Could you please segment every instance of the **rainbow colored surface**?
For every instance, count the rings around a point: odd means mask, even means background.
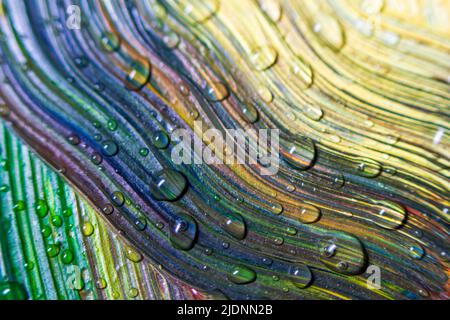
[[[449,299],[450,212],[449,192],[450,186],[450,1],[440,0],[344,0],[340,1],[284,0],[121,0],[99,1],[51,0],[42,1],[0,0],[0,114],[2,118],[0,149],[0,299]],[[175,164],[170,153],[179,142],[171,139],[171,133],[182,127],[195,136],[194,121],[200,121],[204,129],[280,129],[280,167],[276,175],[260,175],[261,164]],[[379,270],[379,286],[374,287],[372,270]],[[214,149],[215,141],[204,139],[203,143]]]

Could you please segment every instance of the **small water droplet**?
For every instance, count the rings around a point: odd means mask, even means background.
[[[152,135],[151,140],[152,138],[152,143],[156,148],[161,149],[167,148],[170,142],[170,139],[168,135],[165,131],[159,130]]]
[[[119,206],[117,207],[123,206],[125,202],[125,198],[121,191],[114,191],[111,196],[111,200],[113,201],[114,205]],[[106,211],[104,210],[103,210],[104,212]]]
[[[125,256],[131,261],[137,263],[143,260],[143,256],[138,252],[134,250],[134,249],[130,247],[126,247],[125,252]]]
[[[188,250],[192,248],[195,242],[197,234],[197,225],[194,219],[189,215],[183,212],[179,212],[176,217],[171,226],[170,236],[170,240],[173,246],[178,249],[183,250]]]
[[[186,179],[182,173],[174,170],[168,169],[164,169],[157,173],[151,187],[151,195],[155,200],[166,201],[174,201],[179,199],[183,195],[187,188],[188,183]]]
[[[321,41],[330,48],[335,51],[339,51],[343,47],[345,43],[345,37],[344,30],[338,20],[332,16],[324,13],[319,13],[315,16],[315,20],[313,30],[318,36]]]
[[[221,101],[225,99],[229,96],[229,92],[227,86],[224,84],[220,82],[213,82],[207,87],[206,92],[208,99],[213,102],[217,102]]]
[[[297,287],[300,288],[304,288],[308,286],[311,283],[312,279],[312,274],[309,268],[305,265],[295,265],[290,268],[289,273],[289,278],[292,283]]]
[[[116,155],[119,151],[118,145],[113,141],[111,140],[109,140],[102,143],[102,150],[104,155],[108,156],[112,156]]]
[[[236,284],[247,284],[252,282],[256,280],[256,273],[251,269],[245,266],[241,265],[239,266],[235,266],[232,270],[230,274],[228,275],[228,279],[232,282]]]
[[[282,9],[280,3],[276,0],[258,0],[261,9],[273,22],[277,22],[280,21],[282,14]]]
[[[88,237],[92,235],[94,231],[94,227],[93,226],[90,222],[87,221],[83,223],[82,228],[82,232],[84,236]]]
[[[245,238],[246,232],[246,227],[245,222],[241,215],[237,213],[228,212],[225,215],[222,225],[226,232],[233,236],[235,238],[239,240],[241,240]]]
[[[211,0],[195,1],[193,2],[189,0],[183,0],[178,2],[178,5],[180,5],[184,13],[190,18],[192,23],[196,24],[205,22],[211,18],[220,8],[220,4],[219,0]]]

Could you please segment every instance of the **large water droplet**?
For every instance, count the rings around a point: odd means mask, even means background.
[[[241,265],[234,267],[228,276],[228,279],[232,282],[236,284],[247,284],[252,282],[256,280],[256,273],[251,269],[245,266]]]
[[[105,156],[113,156],[117,154],[119,150],[119,149],[118,145],[113,141],[112,140],[108,140],[102,143],[102,150]]]
[[[389,229],[396,229],[403,225],[406,219],[406,210],[400,205],[391,201],[387,200],[380,201],[372,201],[371,210],[371,220],[378,225],[384,228]]]
[[[296,286],[300,288],[304,288],[308,286],[311,283],[312,279],[312,275],[310,269],[305,265],[297,264],[299,265],[292,266],[289,271],[289,275],[288,277],[292,283]]]
[[[366,262],[366,255],[362,244],[357,238],[349,234],[341,232],[330,231],[328,240],[324,240],[319,243],[321,256],[320,261],[331,270],[348,275],[360,274],[363,270]]]
[[[321,41],[330,48],[335,51],[339,51],[343,47],[345,40],[344,30],[342,26],[337,19],[330,15],[324,13],[320,13],[315,16],[315,21],[313,26],[313,30],[318,36]]]
[[[166,201],[174,201],[179,199],[183,195],[187,188],[187,180],[183,174],[177,171],[169,169],[165,169],[158,172],[154,180],[151,185],[151,195],[155,200]]]
[[[192,248],[195,242],[197,234],[197,225],[194,219],[189,215],[183,212],[179,212],[174,220],[171,225],[170,236],[170,240],[173,246],[179,249],[184,250],[188,250]]]

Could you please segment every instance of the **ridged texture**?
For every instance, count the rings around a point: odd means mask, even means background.
[[[59,299],[180,299],[192,296],[188,287],[164,276],[141,255],[114,233],[85,201],[81,200],[63,181],[59,176],[45,165],[4,127],[1,130],[1,196],[0,219],[1,223],[0,256],[0,276],[2,288],[0,298]]]
[[[449,135],[450,29],[445,14],[450,11],[447,1],[271,1],[267,0],[115,1],[0,1],[1,61],[0,111],[8,126],[65,179],[107,221],[117,238],[125,238],[142,255],[174,277],[214,298],[329,299],[449,299]],[[193,137],[195,119],[206,129],[280,129],[281,162],[277,175],[261,175],[261,164],[227,165],[175,165],[170,154],[179,142],[169,137],[175,128],[186,128]],[[149,290],[156,282],[138,277],[118,284],[124,298],[131,285],[151,297],[167,297],[171,291]],[[115,241],[71,244],[73,250],[100,251],[100,256],[116,245]],[[367,267],[373,265],[381,268],[381,288],[367,286]],[[66,9],[73,4],[80,6],[81,30],[72,30],[73,13]],[[22,190],[14,201],[34,196],[29,186],[19,183]],[[29,246],[36,259],[44,259],[38,244]],[[46,277],[63,276],[55,270],[46,268]],[[28,225],[26,221],[15,220],[19,232]],[[86,259],[91,269],[102,263],[95,259]],[[55,287],[51,294],[56,298],[62,289]],[[72,206],[77,203],[74,197],[65,197]],[[17,263],[15,255],[2,261]],[[22,237],[31,237],[31,231],[24,229]],[[2,233],[3,241],[10,241],[10,235]],[[204,139],[212,148],[216,143]]]

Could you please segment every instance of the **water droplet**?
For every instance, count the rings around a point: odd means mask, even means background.
[[[68,142],[72,145],[77,145],[81,142],[80,141],[79,137],[73,134],[67,137]]]
[[[223,221],[222,225],[226,232],[233,236],[235,238],[239,240],[241,240],[245,238],[246,232],[246,225],[244,220],[240,214],[233,212],[227,212],[223,217]]]
[[[322,255],[328,258],[329,258],[335,255],[337,247],[334,243],[330,243],[321,249],[321,251]]]
[[[131,298],[134,298],[138,296],[139,294],[139,293],[138,289],[134,288],[130,288],[128,292],[128,296]]]
[[[391,201],[387,200],[383,200],[381,201],[371,201],[370,210],[371,208],[371,220],[378,225],[384,228],[389,229],[396,229],[403,225],[406,219],[406,210],[400,205]]]
[[[277,215],[281,214],[283,212],[283,208],[281,204],[275,203],[277,204],[273,204],[270,209],[271,209],[271,212]]]
[[[139,150],[139,154],[144,157],[148,155],[149,153],[149,149],[145,148],[140,148]]]
[[[24,201],[20,200],[18,200],[13,207],[13,210],[17,212],[24,211],[26,209],[26,205]]]
[[[316,154],[316,149],[313,140],[305,136],[296,135],[292,142],[280,139],[280,144],[282,148],[280,151],[286,161],[293,166],[298,169],[303,170],[307,169],[312,166],[315,160]]]
[[[108,52],[112,52],[118,50],[120,46],[120,39],[113,33],[108,32],[104,32],[101,37],[101,45],[104,50]]]
[[[269,68],[273,65],[274,65],[277,59],[278,54],[277,52],[273,47],[269,46],[260,46],[262,47],[255,48],[250,54],[250,62],[256,70],[261,71],[265,70]]]
[[[417,260],[422,259],[425,253],[424,249],[418,244],[410,246],[408,250],[409,254],[412,258],[417,259]]]
[[[114,209],[114,207],[112,205],[108,204],[106,205],[102,208],[102,212],[107,215],[109,215],[113,213]]]
[[[60,250],[59,245],[55,244],[51,244],[47,247],[46,251],[49,257],[51,258],[56,257],[59,253]]]
[[[357,160],[356,173],[360,175],[368,178],[372,178],[378,176],[380,173],[382,169],[381,164],[374,160],[365,158],[359,158],[354,160]]]
[[[0,283],[0,300],[27,300],[28,298],[28,294],[23,285],[17,282],[13,281],[9,281],[5,282],[3,281],[1,282]]]
[[[96,165],[98,165],[102,163],[103,160],[102,156],[98,153],[96,152],[91,155],[91,162]]]
[[[241,109],[244,116],[244,117],[248,122],[253,123],[257,121],[259,116],[258,113],[257,109],[252,105],[250,104],[245,104]]]
[[[125,202],[125,198],[123,194],[119,191],[114,191],[111,196],[111,200],[113,201],[114,205],[119,206],[117,207],[123,206]],[[103,210],[104,212],[106,211],[104,210]]]
[[[319,121],[323,116],[323,112],[320,106],[316,106],[309,104],[303,106],[303,110],[306,116],[312,120],[317,121]]]
[[[362,0],[360,6],[361,10],[365,13],[369,15],[374,15],[379,14],[382,10],[384,6],[384,0]]]
[[[273,95],[271,91],[266,87],[264,86],[262,86],[258,88],[258,93],[262,100],[266,102],[267,103],[269,103],[273,101]]]
[[[320,218],[321,214],[320,209],[312,205],[308,204],[302,204],[297,210],[293,211],[293,214],[300,222],[305,223],[312,223],[317,222]]]
[[[247,284],[252,282],[256,280],[256,273],[251,269],[245,266],[241,265],[239,266],[235,266],[232,270],[230,274],[228,275],[228,279],[232,282],[236,284]]]
[[[274,237],[273,239],[273,243],[276,245],[282,245],[284,243],[284,239],[281,237]]]
[[[280,3],[276,0],[258,0],[261,9],[273,22],[277,22],[280,21],[282,14],[282,9]]]
[[[108,119],[107,126],[110,131],[115,131],[117,129],[118,125],[117,121],[113,119],[110,119],[109,121]]]
[[[62,262],[65,264],[70,264],[73,260],[74,259],[73,252],[69,249],[65,250],[64,250],[62,254]]]
[[[180,39],[177,33],[173,32],[169,32],[163,36],[163,40],[167,47],[171,49],[173,49],[177,47],[180,41]]]
[[[330,269],[337,272],[349,275],[359,274],[363,271],[366,260],[366,255],[362,244],[357,238],[349,234],[342,232],[330,231],[329,240],[325,240],[319,242],[320,260],[321,262]]]
[[[297,229],[296,229],[292,227],[287,227],[286,229],[286,233],[293,236],[297,234]]]
[[[117,145],[114,141],[110,140],[109,140],[102,143],[102,150],[105,156],[113,156],[117,154],[119,150],[118,146]]]
[[[301,81],[299,84],[301,88],[302,89],[306,89],[310,87],[312,85],[313,81],[313,71],[310,65],[306,63],[299,60],[298,62],[292,64],[290,71],[291,71],[291,75],[292,77],[300,79]]]
[[[194,219],[189,215],[183,212],[179,212],[176,217],[171,226],[170,236],[170,240],[173,246],[178,249],[184,250],[188,250],[192,248],[196,240],[197,234],[197,225]]]
[[[8,185],[3,184],[3,185],[0,186],[0,192],[4,193],[9,191],[10,190]]]
[[[143,260],[143,256],[138,252],[134,250],[134,249],[130,247],[126,247],[125,252],[125,256],[131,261],[137,263]]]
[[[295,265],[297,266],[292,266],[289,271],[289,279],[296,287],[300,288],[304,288],[308,286],[311,283],[312,279],[312,274],[309,268],[305,265]]]
[[[48,212],[48,207],[45,201],[46,200],[38,199],[35,205],[36,212],[39,218],[42,218],[46,216]]]
[[[213,82],[208,86],[206,91],[208,99],[213,102],[217,102],[221,101],[225,99],[229,96],[229,92],[228,89],[225,84],[224,84],[220,82]]]
[[[154,146],[159,149],[163,149],[167,147],[169,145],[170,141],[170,139],[168,135],[165,131],[159,130],[153,134],[151,139]]]
[[[322,42],[333,50],[338,51],[343,47],[345,43],[345,39],[344,30],[338,20],[332,16],[324,13],[318,13],[315,17],[315,22],[313,27],[313,31],[317,34],[319,38]]]
[[[133,62],[129,70],[125,80],[125,84],[128,89],[137,91],[141,89],[148,81],[150,77],[151,66],[149,62],[145,60],[140,60],[142,61],[137,61]]]
[[[192,23],[203,23],[210,19],[220,8],[220,4],[219,0],[209,0],[197,1],[193,2],[189,0],[184,0],[179,2],[179,4],[183,10],[184,14],[185,14],[190,18]]]
[[[107,283],[105,279],[101,278],[98,278],[97,282],[96,280],[96,286],[97,288],[102,290],[106,288],[107,287]]]
[[[51,218],[51,222],[53,226],[57,227],[61,227],[63,222],[61,217],[57,215],[52,215]]]
[[[182,173],[177,171],[168,169],[165,169],[158,172],[152,184],[151,189],[151,195],[155,200],[166,201],[174,201],[179,199],[183,195],[187,188],[188,183],[186,179]]]
[[[92,235],[94,231],[94,227],[93,226],[90,222],[87,221],[83,223],[82,228],[82,232],[84,236],[88,237]]]
[[[88,65],[88,61],[85,57],[81,56],[79,57],[74,58],[74,62],[77,67],[81,69],[84,68]]]
[[[43,226],[41,230],[41,232],[44,237],[44,238],[48,238],[51,235],[52,231],[50,227],[48,226]]]

